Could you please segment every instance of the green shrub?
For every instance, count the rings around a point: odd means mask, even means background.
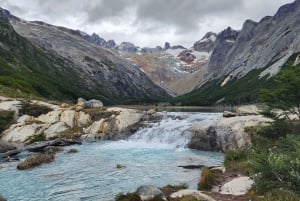
[[[225,154],[224,165],[227,170],[231,170],[240,171],[244,173],[244,174],[248,174],[249,173],[249,169],[247,161],[248,160],[249,150],[245,149],[237,149],[239,150],[234,150],[226,151]]]
[[[277,119],[279,120],[275,120],[271,125],[263,127],[257,132],[257,134],[263,137],[270,139],[278,139],[287,135],[288,134],[292,133],[292,130],[289,123],[286,121],[282,119]]]
[[[40,134],[31,136],[27,141],[26,139],[27,143],[27,144],[31,144],[35,142],[46,141],[46,135],[45,137],[44,133],[42,133]]]
[[[220,170],[212,170],[208,168],[203,168],[201,172],[201,176],[200,180],[198,184],[198,190],[211,190],[211,189],[216,183],[216,179],[219,178],[220,175],[222,175],[222,171]]]
[[[14,121],[14,112],[12,111],[0,111],[0,133],[1,133],[11,125]]]
[[[276,141],[270,146],[269,145],[267,150],[265,147],[263,152],[261,146],[255,146],[251,154],[249,163],[251,170],[251,172],[254,176],[255,184],[255,188],[258,194],[263,194],[269,192],[275,189],[280,189],[294,192],[300,194],[300,136],[287,135],[286,137],[283,137]]]
[[[124,194],[120,193],[121,194],[118,194],[115,198],[116,201],[141,201],[141,200],[138,194],[136,193],[128,193]]]
[[[277,191],[272,191],[267,193],[261,200],[262,201],[299,201],[300,199],[300,194],[297,194],[291,191],[279,190],[275,190]]]
[[[40,116],[42,114],[46,114],[52,110],[53,109],[48,108],[48,107],[36,104],[34,104],[24,103],[22,107],[19,111],[20,115],[26,115],[24,114],[36,117]]]

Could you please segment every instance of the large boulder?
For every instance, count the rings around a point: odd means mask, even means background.
[[[249,115],[258,115],[260,112],[259,108],[255,105],[245,105],[237,107],[236,111],[237,111],[238,114],[242,116]]]
[[[273,121],[272,120],[261,115],[250,115],[248,116],[240,116],[228,118],[221,117],[215,121],[194,124],[190,130],[192,136],[190,141],[188,147],[201,150],[220,151],[233,150],[245,147],[251,143],[249,135],[245,132],[245,128],[260,125],[265,125]]]
[[[69,129],[69,128],[66,124],[65,122],[58,122],[52,125],[47,129],[46,129],[44,133],[46,138],[47,139],[56,137],[63,132]]]
[[[77,114],[76,112],[76,125],[79,127],[83,127],[89,124],[90,124],[91,120],[91,119],[90,115],[85,113],[81,111],[80,110]]]
[[[142,201],[146,201],[151,200],[155,198],[159,198],[165,200],[167,200],[164,194],[158,187],[150,185],[146,186],[141,186],[137,188],[136,193],[138,194]]]
[[[244,176],[243,177],[239,177],[235,178],[232,180],[226,183],[221,186],[220,191],[219,193],[224,194],[239,195],[243,195],[247,194],[252,187],[254,183],[252,179],[248,177]]]
[[[22,143],[26,141],[31,137],[35,135],[39,135],[43,133],[48,126],[47,124],[41,124],[33,123],[33,124],[21,126],[17,126],[13,125],[7,130],[3,132],[3,135],[2,140],[5,141],[11,142]]]
[[[115,108],[108,108],[108,111],[118,111],[120,112],[118,116],[116,116],[115,126],[115,130],[119,131],[123,131],[141,120],[144,115],[143,112],[136,110],[131,109]]]
[[[76,114],[75,110],[66,110],[62,112],[60,117],[60,121],[66,123],[70,128],[74,128],[75,124],[75,112]]]
[[[63,111],[57,110],[53,110],[55,111],[51,111],[46,114],[43,114],[38,117],[37,120],[45,123],[49,123],[51,124],[59,121],[60,120],[60,116],[62,112]]]

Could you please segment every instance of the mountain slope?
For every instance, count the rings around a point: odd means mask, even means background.
[[[177,103],[197,105],[203,105],[219,103],[232,103],[236,104],[240,103],[257,101],[260,89],[264,87],[275,87],[272,81],[281,70],[283,66],[291,65],[299,54],[300,50],[300,0],[296,0],[295,2],[282,6],[273,17],[264,17],[260,22],[255,22],[250,20],[246,20],[241,31],[232,30],[230,27],[218,34],[215,42],[213,51],[209,59],[203,82],[195,89],[192,92],[172,100],[174,104]]]
[[[168,97],[167,93],[152,83],[152,81],[137,68],[114,53],[99,47],[94,46],[84,40],[78,40],[78,38],[52,26],[39,22],[28,22],[11,15],[8,11],[0,9],[1,27],[1,68],[7,74],[1,74],[2,79],[1,84],[15,88],[25,92],[49,98],[60,99],[74,99],[80,96],[88,98],[94,97],[99,98],[107,103],[123,103],[134,100],[148,101],[154,99]],[[16,28],[21,28],[23,36],[28,37],[29,41],[15,32]],[[6,81],[13,78],[14,82]],[[15,28],[10,25],[14,23]]]

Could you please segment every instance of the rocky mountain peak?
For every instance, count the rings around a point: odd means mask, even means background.
[[[217,37],[218,40],[223,41],[235,41],[237,39],[239,32],[235,30],[234,30],[230,27],[228,27],[228,28],[221,32]]]
[[[127,52],[134,53],[138,51],[138,47],[133,44],[134,43],[126,42],[122,42],[121,44],[117,46],[117,50]]]
[[[162,49],[166,50],[170,48],[170,43],[169,42],[165,42],[164,48]]]
[[[194,46],[194,50],[202,52],[211,52],[214,48],[215,43],[217,36],[217,34],[212,32],[208,32],[202,39],[194,43],[193,48]]]
[[[276,21],[280,21],[290,14],[291,13],[296,11],[300,9],[300,0],[296,0],[292,3],[288,4],[286,4],[280,7],[274,17],[274,18]]]

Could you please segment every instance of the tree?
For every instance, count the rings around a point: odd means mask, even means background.
[[[292,120],[290,116],[291,114],[296,115],[300,120],[300,66],[299,64],[296,66],[291,66],[287,68],[282,70],[277,76],[275,80],[275,87],[271,89],[266,89],[262,90],[261,95],[261,100],[267,104],[271,109],[278,109],[282,111],[278,114],[277,113],[277,118],[283,117],[289,121],[292,125]]]

